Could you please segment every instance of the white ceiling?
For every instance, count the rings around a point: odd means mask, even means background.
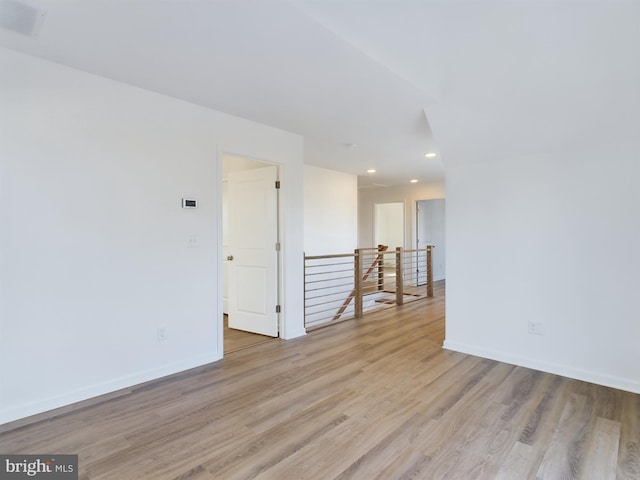
[[[47,12],[38,36],[29,37],[0,29],[0,45],[303,135],[306,163],[361,175],[361,184],[399,185],[417,177],[421,182],[442,180],[444,173],[441,157],[446,162],[501,156],[509,158],[611,137],[614,141],[633,137],[640,126],[640,3],[635,0],[494,1],[342,0],[295,1],[275,0],[19,0]],[[435,159],[424,159],[424,153],[434,150],[441,154]],[[377,168],[375,176],[366,175],[367,168]]]

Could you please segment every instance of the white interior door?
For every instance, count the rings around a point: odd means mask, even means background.
[[[278,291],[278,255],[276,248],[278,237],[278,204],[276,184],[278,171],[276,165],[263,168],[233,172],[228,174],[228,224],[229,228],[228,263],[228,301],[229,305],[228,320],[229,327],[275,337],[278,337],[278,317],[276,310]]]

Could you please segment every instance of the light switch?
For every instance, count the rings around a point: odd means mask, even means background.
[[[182,198],[182,208],[197,208],[197,201],[196,199]]]

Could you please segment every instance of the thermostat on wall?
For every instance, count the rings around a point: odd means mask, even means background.
[[[197,200],[195,199],[182,198],[182,208],[197,208]]]

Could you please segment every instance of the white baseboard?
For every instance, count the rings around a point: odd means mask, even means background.
[[[445,340],[443,347],[445,349],[498,361],[571,378],[596,384],[640,394],[640,383],[629,379],[612,376],[568,366],[516,355],[506,352],[482,348],[471,345],[454,342]]]
[[[291,332],[282,332],[283,334],[282,338],[285,340],[289,340],[300,337],[304,336],[307,334],[306,330],[302,329],[303,330],[295,330]]]
[[[0,425],[18,420],[55,409],[127,388],[149,381],[214,362],[223,357],[209,354],[157,368],[140,372],[81,388],[62,394],[43,399],[17,407],[0,409]]]

